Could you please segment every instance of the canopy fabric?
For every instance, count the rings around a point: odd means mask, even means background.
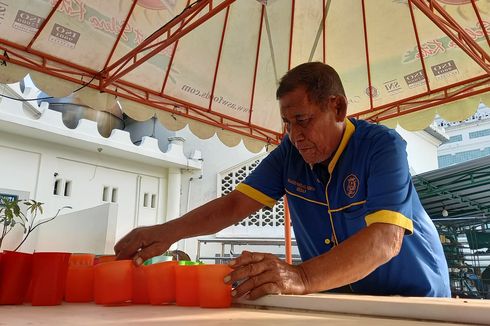
[[[125,113],[139,121],[155,116],[169,129],[178,130],[188,125],[197,136],[207,139],[216,133],[227,145],[234,146],[242,139],[249,150],[258,151],[264,143],[278,143],[283,132],[275,91],[281,76],[289,69],[303,62],[320,61],[328,63],[338,71],[344,83],[349,103],[348,113],[352,116],[390,124],[405,124],[410,129],[422,129],[433,120],[435,114],[446,115],[451,121],[462,120],[474,113],[479,103],[490,89],[490,0],[269,0],[199,0],[0,0],[0,58],[5,64],[0,66],[0,82],[15,82],[30,72],[33,82],[44,92],[57,97],[65,96],[86,84],[77,94],[83,102],[97,109],[106,110],[118,101]],[[458,103],[445,108],[447,102]],[[421,117],[420,110],[429,110]]]

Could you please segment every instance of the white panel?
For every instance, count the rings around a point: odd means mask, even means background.
[[[158,222],[158,218],[157,214],[159,201],[159,182],[158,178],[146,176],[141,176],[141,181],[139,195],[139,209],[137,219],[137,226],[152,225],[156,224]],[[145,194],[147,199],[145,204]],[[155,201],[151,199],[156,198]]]
[[[37,184],[41,154],[23,150],[19,150],[5,146],[5,144],[0,144],[0,160],[1,164],[0,175],[0,188],[6,188],[30,192],[32,197],[35,195],[36,185]]]

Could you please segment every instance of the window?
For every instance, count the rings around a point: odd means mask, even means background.
[[[61,179],[56,179],[54,185],[53,194],[56,195],[60,195],[61,191],[61,185],[62,179],[60,178]]]
[[[490,155],[490,146],[481,150],[478,149],[474,150],[470,150],[457,153],[453,154],[443,155],[438,157],[438,164],[440,168],[456,164],[475,159]]]
[[[111,202],[116,203],[117,203],[118,199],[118,188],[113,188],[112,191]]]
[[[65,180],[64,196],[67,197],[71,196],[72,182],[72,181],[67,180],[66,182]]]
[[[148,207],[148,198],[149,194],[148,193],[144,193],[143,206],[144,207]]]
[[[447,143],[450,143],[462,141],[462,136],[461,134],[459,135],[450,136],[450,137]]]
[[[151,196],[151,208],[156,208],[156,196],[157,195],[153,194]]]
[[[108,202],[109,192],[109,188],[108,186],[104,186],[103,189],[103,194],[102,199],[104,202]]]
[[[490,129],[486,129],[477,131],[473,132],[470,132],[469,134],[469,138],[472,139],[481,137],[490,136]]]

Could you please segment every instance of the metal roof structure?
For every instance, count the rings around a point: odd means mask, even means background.
[[[456,221],[461,218],[474,218],[483,219],[490,217],[490,156],[489,156],[465,162],[459,164],[413,176],[412,180],[416,188],[422,204],[432,220],[443,218],[442,213],[444,208],[448,214],[445,220],[454,219]]]
[[[341,75],[349,102],[349,115],[384,123],[394,119],[408,130],[421,130],[431,123],[436,113],[449,121],[459,121],[474,113],[483,96],[490,96],[490,2],[486,0],[304,0],[157,0],[86,0],[2,0],[0,6],[0,83],[15,82],[29,73],[37,87],[54,97],[65,97],[75,90],[85,104],[97,109],[112,107],[117,100],[126,114],[139,121],[155,117],[169,130],[178,130],[188,125],[192,132],[204,140],[216,134],[227,145],[234,146],[242,140],[249,150],[260,150],[264,143],[278,143],[283,133],[275,92],[279,78],[290,68],[307,61],[321,61],[332,65]],[[417,115],[404,125],[398,117],[406,116]]]

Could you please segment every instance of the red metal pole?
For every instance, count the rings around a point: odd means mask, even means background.
[[[30,41],[26,48],[28,52],[31,47],[40,34],[44,29],[44,28],[47,24],[58,8],[62,2],[62,0],[58,0],[54,7],[52,8],[50,12],[37,31],[33,37]]]
[[[374,106],[373,101],[373,88],[371,78],[371,74],[370,63],[369,54],[368,41],[367,28],[366,17],[365,8],[365,4],[364,0],[362,0],[362,8],[363,26],[364,32],[365,50],[367,69],[369,97],[371,110],[372,110]]]
[[[490,39],[487,31],[485,27],[477,6],[476,5],[475,0],[471,0],[471,2],[478,20],[483,33],[484,33],[488,45],[490,46]]]
[[[220,61],[222,52],[223,45],[226,31],[228,20],[230,8],[228,7],[227,7],[225,15],[225,19],[223,25],[222,33],[217,57],[212,86],[208,110],[211,111],[214,95],[215,88],[217,79],[217,75],[219,70]]]
[[[251,123],[253,110],[253,106],[254,100],[255,90],[257,75],[258,65],[259,61],[260,47],[262,33],[264,17],[265,9],[265,5],[263,5],[262,8],[260,22],[259,27],[259,31],[257,45],[255,62],[252,89],[249,112],[249,115],[248,122]]]
[[[417,44],[417,46],[421,62],[423,72],[427,88],[427,92],[431,91],[428,77],[425,63],[422,51],[421,46],[420,40],[416,24],[414,13],[413,11],[412,0],[408,1],[410,12],[411,18],[413,26]]]
[[[292,251],[291,232],[291,228],[290,215],[288,205],[287,197],[286,195],[282,198],[284,198],[284,213],[285,217],[284,221],[285,233],[285,261],[290,264],[292,264]]]
[[[222,10],[226,8],[236,0],[225,0],[225,1],[211,10],[200,18],[195,21],[188,26],[180,29],[180,30],[172,34],[165,40],[159,43],[159,45],[139,59],[135,59],[137,54],[123,61],[123,63],[115,73],[108,77],[104,84],[106,86],[130,72],[145,62],[177,40],[184,36],[207,21]],[[170,33],[170,28],[164,28],[156,34]],[[124,65],[132,59],[137,60],[127,67]],[[124,70],[120,71],[122,68],[126,68]],[[110,66],[108,70],[111,70]],[[154,45],[149,47],[154,47]]]
[[[490,74],[490,55],[478,45],[451,16],[435,1],[430,1],[430,7],[434,7],[442,17],[438,17],[427,5],[424,0],[412,0],[412,3],[418,7],[422,13],[423,13],[438,27],[456,44],[488,74]],[[451,32],[450,28],[456,31],[458,35],[455,35]]]
[[[116,49],[128,23],[131,16],[137,3],[137,0],[133,0],[133,4],[132,4],[126,17],[121,27],[114,44],[108,56],[104,65],[104,70],[107,69],[108,64],[109,65],[113,55]]]

